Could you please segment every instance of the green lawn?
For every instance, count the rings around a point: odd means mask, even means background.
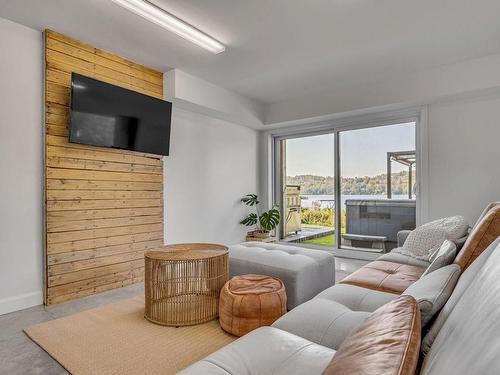
[[[301,243],[307,244],[311,244],[320,246],[324,246],[333,247],[335,243],[335,235],[333,234],[329,234],[331,235],[328,235],[312,239],[303,241]]]
[[[312,239],[302,241],[301,243],[306,244],[311,244],[319,246],[332,247],[334,247],[336,242],[335,234],[330,234],[324,236]],[[301,225],[304,227],[311,226],[315,226],[317,227],[319,225],[303,224]],[[346,229],[343,225],[341,228],[341,232],[342,234],[346,232]],[[332,227],[327,227],[330,228]]]

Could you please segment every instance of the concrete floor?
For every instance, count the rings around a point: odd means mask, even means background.
[[[143,293],[143,283],[130,286],[75,300],[52,306],[38,306],[0,316],[0,375],[29,375],[33,374],[48,375],[70,374],[42,349],[24,334],[23,329],[35,324],[55,319],[104,305],[123,299],[130,298],[139,294]],[[336,279],[339,281],[361,265],[348,260],[337,259],[336,269]]]
[[[100,306],[123,299],[130,298],[144,292],[142,283],[106,292],[96,295],[47,307],[39,306],[0,316],[0,375],[29,375],[34,374],[49,375],[70,374],[55,361],[42,349],[24,334],[23,329],[35,324],[55,319]]]

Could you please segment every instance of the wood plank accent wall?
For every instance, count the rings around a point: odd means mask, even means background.
[[[45,156],[46,240],[45,253],[46,257],[45,304],[53,304],[142,281],[144,273],[143,251],[163,244],[163,163],[160,157],[143,153],[71,144],[67,141],[68,130],[71,71],[158,98],[163,98],[163,74],[115,55],[95,48],[47,29],[45,33],[45,61],[46,65],[45,98]]]

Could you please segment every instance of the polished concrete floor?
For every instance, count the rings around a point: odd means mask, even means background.
[[[23,329],[35,324],[55,319],[124,299],[143,293],[143,283],[130,286],[106,292],[96,295],[47,307],[39,306],[0,316],[0,375],[29,375],[33,374],[48,375],[68,374],[68,372],[54,360],[42,349],[24,334]],[[337,259],[336,279],[339,281],[361,265],[349,260]]]

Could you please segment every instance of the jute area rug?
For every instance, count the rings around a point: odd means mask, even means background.
[[[71,373],[75,375],[142,374],[174,374],[236,339],[222,330],[216,320],[200,325],[179,328],[159,326],[144,319],[144,298],[139,296],[133,298],[58,319],[42,323],[25,329],[26,334]]]

